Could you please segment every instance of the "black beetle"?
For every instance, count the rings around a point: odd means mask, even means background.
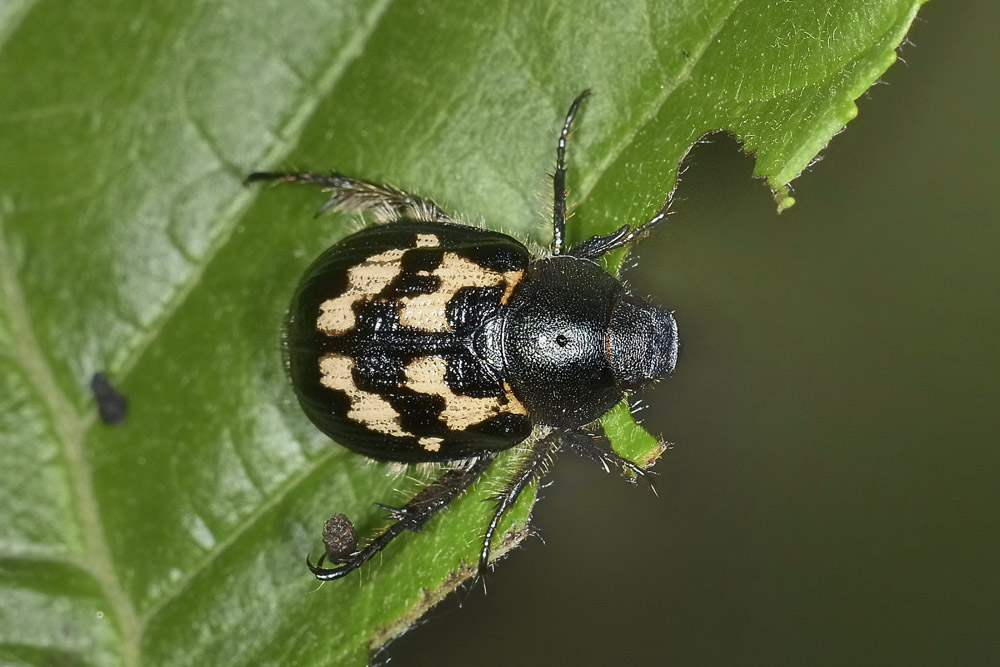
[[[604,440],[584,429],[644,383],[671,374],[677,360],[677,326],[671,313],[638,299],[594,261],[633,242],[666,217],[666,205],[634,231],[628,225],[565,248],[565,148],[572,121],[589,91],[585,91],[571,104],[559,138],[554,183],[553,241],[542,257],[508,235],[453,221],[435,203],[390,187],[333,174],[257,172],[246,181],[296,182],[318,186],[332,193],[320,211],[372,212],[382,224],[363,229],[330,247],[307,270],[292,301],[286,329],[286,360],[292,385],[303,409],[316,426],[340,444],[374,459],[407,463],[457,461],[401,508],[377,504],[388,511],[394,523],[360,549],[328,554],[336,567],[307,564],[319,580],[334,580],[358,568],[405,530],[419,531],[430,518],[460,495],[489,468],[497,453],[524,442],[531,449],[496,500],[495,512],[485,532],[479,563],[480,574],[487,568],[491,541],[501,518],[526,486],[543,474],[558,448],[567,447],[604,465],[643,475],[644,469],[613,452]]]

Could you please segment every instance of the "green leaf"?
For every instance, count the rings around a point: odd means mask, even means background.
[[[722,128],[738,136],[783,208],[793,203],[785,187],[855,114],[854,102],[892,62],[920,0],[845,0],[823,3],[735,0],[603,3],[213,2],[200,1],[83,3],[18,0],[0,6],[0,444],[0,495],[7,510],[0,536],[0,659],[15,664],[357,664],[469,575],[490,506],[482,501],[500,484],[517,451],[420,535],[406,535],[354,578],[319,587],[303,567],[305,553],[319,548],[319,527],[332,512],[345,512],[367,536],[384,520],[370,502],[400,502],[419,482],[391,475],[323,439],[300,413],[282,372],[278,338],[287,301],[309,260],[349,229],[341,218],[311,218],[322,198],[307,189],[258,190],[241,187],[246,172],[275,167],[330,168],[414,190],[453,210],[545,244],[555,134],[571,99],[583,88],[595,89],[578,121],[570,150],[571,242],[647,219],[672,192],[680,160],[699,137]],[[645,463],[659,455],[659,442],[636,427],[623,404],[604,423],[620,452]],[[88,386],[94,372],[104,371],[129,400],[129,417],[118,428],[100,424]],[[504,550],[523,538],[532,500],[527,493],[505,525]]]

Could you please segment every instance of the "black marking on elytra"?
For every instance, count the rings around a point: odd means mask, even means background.
[[[518,438],[522,440],[528,437],[532,430],[530,416],[506,412],[502,412],[474,425],[467,427],[468,432],[500,438]]]
[[[445,377],[445,382],[451,391],[457,394],[478,398],[497,397],[506,397],[506,391],[503,385],[503,378],[493,369],[482,360],[467,351],[446,355],[447,366]],[[508,401],[504,398],[503,405]]]
[[[507,244],[497,245],[484,244],[480,246],[463,248],[461,255],[472,261],[478,265],[489,270],[501,273],[522,270],[527,266],[524,255],[515,248]]]
[[[438,277],[433,275],[424,275],[411,272],[403,271],[392,280],[378,295],[378,299],[392,299],[402,297],[409,297],[428,294],[433,294],[440,289],[442,280]]]
[[[376,350],[354,357],[354,384],[362,391],[381,394],[396,389],[405,381],[405,372],[403,366],[403,359],[384,350]]]
[[[502,307],[501,300],[506,287],[500,286],[489,287],[464,287],[458,290],[446,305],[446,316],[449,324],[456,333],[461,334],[477,330],[489,319],[498,315]]]
[[[444,252],[439,248],[415,248],[404,253],[400,261],[399,274],[377,295],[377,299],[389,299],[426,294],[433,294],[441,288],[441,278],[432,274],[440,265]]]
[[[353,306],[355,318],[355,324],[353,332],[357,336],[370,336],[372,344],[380,340],[384,340],[391,346],[393,342],[393,333],[406,328],[400,324],[400,305],[398,301],[370,300],[356,302]]]
[[[400,424],[403,430],[416,436],[447,436],[449,431],[446,425],[441,419],[441,414],[445,407],[446,403],[443,397],[435,395],[419,393],[404,387],[383,396],[392,406],[400,416]]]
[[[311,268],[317,275],[310,285],[302,286],[311,291],[303,296],[312,301],[316,301],[317,305],[325,300],[338,297],[346,293],[350,286],[349,273],[351,266],[324,261],[325,256],[318,259]]]
[[[439,247],[419,247],[407,250],[401,258],[399,264],[402,271],[414,273],[421,271],[432,272],[436,270],[440,265],[445,251]]]

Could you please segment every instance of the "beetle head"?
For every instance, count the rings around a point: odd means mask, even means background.
[[[638,388],[647,381],[665,377],[672,373],[676,364],[678,349],[677,324],[669,311],[657,308],[626,292],[613,309],[606,342],[608,358],[618,386],[623,390],[630,391]]]

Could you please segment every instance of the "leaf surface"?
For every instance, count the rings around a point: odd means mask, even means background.
[[[784,188],[855,114],[854,101],[890,66],[920,1],[860,0],[820,3],[732,0],[613,3],[512,3],[270,2],[74,3],[22,0],[0,6],[0,449],[0,494],[8,516],[0,532],[0,658],[11,664],[358,664],[469,574],[489,508],[482,500],[502,483],[506,461],[419,535],[404,535],[373,565],[344,581],[318,588],[301,563],[331,512],[346,512],[367,535],[384,520],[370,502],[402,502],[418,481],[390,476],[322,438],[300,413],[283,375],[278,340],[285,307],[301,273],[317,253],[350,230],[343,218],[312,219],[320,194],[304,188],[245,189],[240,181],[251,170],[277,168],[333,169],[409,189],[496,228],[546,243],[554,140],[570,100],[585,87],[596,91],[579,118],[570,148],[571,242],[648,219],[674,187],[679,163],[693,142],[710,131],[729,130],[756,156],[755,174],[766,178],[782,208],[792,203]],[[655,459],[660,447],[620,405],[605,422],[618,450],[637,460]],[[114,428],[98,421],[88,382],[100,370],[129,400],[128,420]],[[532,499],[526,494],[507,522],[506,549],[523,537]]]

